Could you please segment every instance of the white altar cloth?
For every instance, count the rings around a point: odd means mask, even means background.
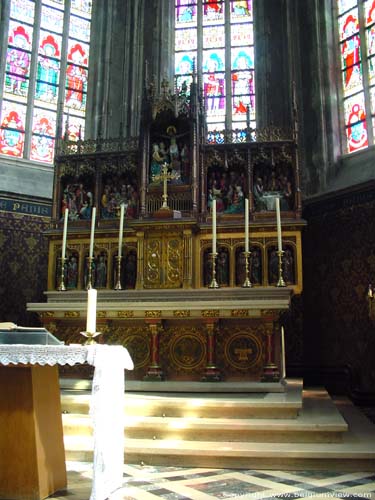
[[[95,367],[92,388],[90,411],[93,420],[94,440],[93,480],[90,500],[106,500],[117,489],[122,486],[123,478],[124,439],[123,414],[125,398],[124,369],[132,370],[134,366],[128,351],[124,347],[96,344],[87,346],[41,345],[8,344],[0,346],[0,365],[19,364],[60,365],[82,363],[86,362]]]

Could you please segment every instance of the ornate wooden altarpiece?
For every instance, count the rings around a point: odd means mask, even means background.
[[[92,285],[98,289],[98,330],[102,332],[99,342],[126,345],[135,363],[135,370],[127,377],[139,380],[224,380],[275,381],[281,378],[280,315],[289,308],[292,295],[302,292],[301,205],[296,125],[287,131],[271,128],[261,130],[248,128],[244,130],[207,131],[197,85],[194,80],[189,93],[171,91],[166,83],[157,96],[151,84],[145,86],[140,137],[124,137],[73,142],[66,139],[61,142],[55,162],[53,228],[48,232],[49,250],[47,303],[28,304],[29,311],[37,311],[44,326],[67,343],[83,342],[81,331],[85,329],[90,230],[92,206],[97,207]],[[279,277],[275,204],[276,197],[280,197],[283,247],[282,276],[286,286],[277,286]],[[244,197],[249,199],[250,225],[250,256],[247,274],[252,286],[243,287],[246,276],[244,252]],[[212,223],[211,208],[214,197],[217,210],[217,243],[216,278],[219,288],[212,288]],[[67,250],[63,274],[61,268],[63,213],[67,206],[69,210]],[[121,202],[127,204],[119,274],[118,258],[119,218]],[[166,209],[163,205],[162,167],[166,164],[168,175]],[[81,367],[67,369],[67,375],[87,376]],[[62,277],[66,290],[59,291]]]

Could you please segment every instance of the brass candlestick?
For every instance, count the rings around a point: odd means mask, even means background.
[[[120,290],[122,289],[121,282],[121,267],[122,255],[118,255],[114,258],[116,259],[117,271],[117,278],[116,283],[114,289],[116,290]]]
[[[58,291],[66,291],[65,282],[65,261],[68,260],[64,257],[61,257],[60,276],[60,282],[58,287]]]
[[[244,282],[242,286],[243,287],[247,288],[248,287],[252,287],[252,284],[249,277],[250,267],[250,258],[251,252],[247,251],[244,251],[243,254],[245,258],[245,278]]]
[[[88,339],[84,342],[84,345],[93,345],[97,343],[95,340],[95,337],[99,336],[102,332],[96,332],[94,333],[85,331],[79,333]]]
[[[212,263],[212,277],[211,282],[208,287],[211,288],[219,288],[219,285],[216,280],[216,259],[218,254],[217,252],[213,252],[209,254],[209,257]]]
[[[281,251],[277,251],[278,259],[278,281],[276,285],[278,287],[285,287],[286,285],[282,275],[282,259],[284,252],[282,249]]]
[[[89,289],[93,288],[92,279],[92,270],[94,258],[89,256],[88,259],[88,276],[87,287],[85,288]]]

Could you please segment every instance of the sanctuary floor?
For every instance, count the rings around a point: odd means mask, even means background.
[[[215,499],[248,500],[262,499],[273,500],[284,498],[305,499],[325,499],[334,498],[357,499],[362,498],[375,499],[375,472],[354,472],[314,471],[277,471],[214,469],[170,467],[155,467],[136,465],[124,465],[124,480],[123,487],[111,496],[110,500],[154,500],[158,499],[177,500],[211,500]],[[92,464],[85,462],[67,462],[68,480],[68,490],[49,497],[60,500],[89,500],[91,487],[91,476]]]

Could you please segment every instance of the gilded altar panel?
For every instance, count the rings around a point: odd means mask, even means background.
[[[183,265],[184,251],[182,235],[153,235],[145,239],[144,256],[144,288],[181,288],[183,283]]]

